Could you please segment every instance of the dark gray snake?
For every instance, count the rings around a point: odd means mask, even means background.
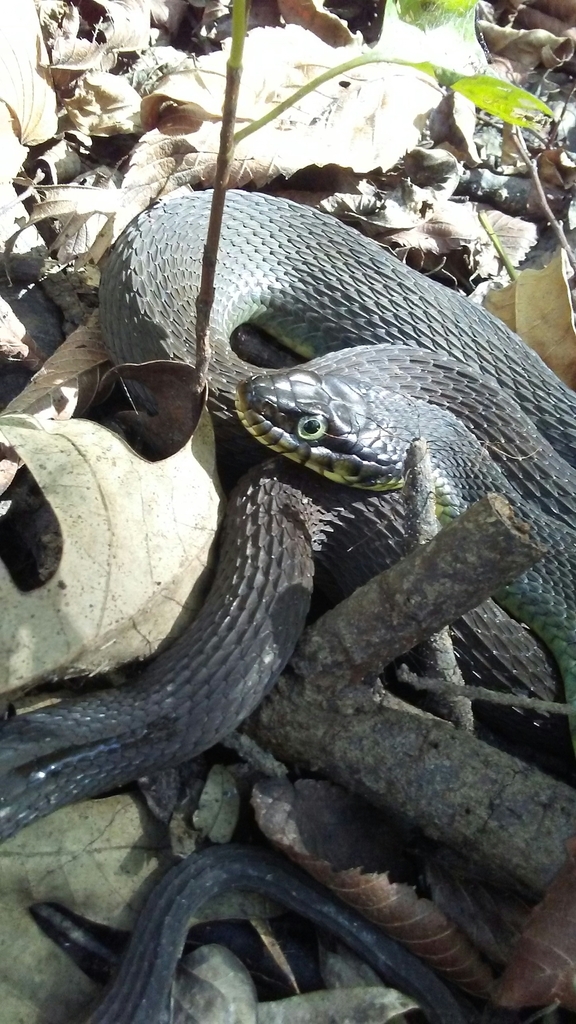
[[[484,311],[406,268],[375,244],[318,212],[279,199],[234,192],[228,193],[211,327],[214,348],[210,405],[222,447],[236,447],[242,427],[231,413],[236,385],[251,370],[229,350],[229,333],[240,323],[251,319],[304,356],[324,352],[320,370],[345,369],[351,355],[335,353],[345,345],[394,345],[360,357],[371,373],[386,373],[394,388],[453,411],[489,445],[525,502],[534,501],[560,532],[573,528],[575,506],[576,398],[520,340]],[[378,518],[378,496],[354,495],[342,487],[319,487],[303,473],[272,465],[252,471],[231,497],[215,583],[197,620],[169,651],[144,669],[135,685],[56,705],[3,723],[0,728],[0,837],[8,836],[33,819],[71,801],[129,781],[201,752],[226,734],[257,706],[288,660],[307,614],[312,582],[312,551],[349,573],[347,588],[384,566],[388,557],[372,535],[369,551],[347,561],[339,528],[359,537],[361,513],[368,511],[372,529]],[[127,227],[106,266],[101,287],[101,320],[107,344],[116,361],[137,362],[171,356],[190,361],[193,345],[196,292],[210,196],[204,192],[155,205]],[[360,518],[351,523],[351,508]]]

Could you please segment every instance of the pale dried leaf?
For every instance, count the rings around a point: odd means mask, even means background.
[[[150,43],[150,0],[93,0],[93,7],[96,17],[92,26],[94,35],[103,40],[81,38],[79,34],[81,26],[79,11],[71,4],[62,21],[61,30],[54,39],[51,64],[59,69],[80,70],[108,70],[115,65],[117,52],[144,50]]]
[[[35,416],[40,420],[55,419],[69,419],[75,412],[79,414],[90,405],[98,386],[102,370],[109,365],[110,360],[101,338],[97,314],[93,314],[88,323],[77,328],[45,363],[28,385],[4,410],[4,414],[25,413]]]
[[[174,981],[171,999],[173,1011],[172,1020],[178,1022],[201,1022],[205,1024],[223,1024],[228,1021],[232,1024],[256,1024],[259,1018],[256,990],[248,969],[241,962],[228,948],[214,944],[205,944],[184,958],[178,966]]]
[[[17,453],[12,447],[0,443],[0,496],[9,487],[22,463]]]
[[[200,797],[198,807],[193,816],[193,823],[195,828],[200,834],[202,838],[208,838],[214,843],[229,843],[237,825],[240,805],[240,798],[235,779],[224,765],[214,765],[210,771]]]
[[[106,13],[103,21],[99,23],[99,29],[105,36],[107,49],[121,52],[126,51],[137,51],[145,49],[150,43],[150,0],[93,0]]]
[[[148,815],[141,801],[128,793],[63,808],[33,824],[19,835],[3,843],[0,854],[0,1015],[3,1022],[23,1024],[66,1024],[84,1017],[99,990],[70,959],[41,932],[28,912],[29,905],[41,901],[61,902],[74,911],[115,927],[130,928],[134,923],[136,914],[156,880],[159,868],[167,870],[172,860],[164,829]]]
[[[297,25],[315,34],[324,42],[333,47],[341,47],[353,43],[354,37],[343,20],[324,9],[323,0],[278,0],[279,11],[287,24]]]
[[[115,62],[115,57],[106,53],[104,47],[94,40],[79,38],[78,34],[80,29],[80,13],[77,7],[69,4],[61,22],[60,31],[55,34],[52,47],[52,66],[57,69],[70,70],[76,70],[111,67]]]
[[[318,991],[258,1005],[258,1024],[349,1024],[353,1022],[364,1024],[386,1024],[393,1021],[403,1024],[411,1018],[405,1016],[410,1010],[417,1009],[417,1003],[411,998],[391,988],[379,987],[352,987],[329,991]]]
[[[200,131],[189,135],[167,136],[160,132],[153,131],[144,136],[134,148],[123,184],[122,199],[126,205],[115,217],[114,236],[140,210],[144,209],[154,200],[168,194],[181,186],[198,184],[209,185],[213,184],[220,134],[220,125],[205,123]],[[230,170],[229,187],[239,188],[250,183],[261,186],[281,174],[288,176],[292,173],[293,161],[289,158],[285,164],[267,155],[244,158],[241,154],[238,146]],[[247,139],[244,147],[248,149]]]
[[[107,136],[119,133],[133,133],[139,130],[140,96],[124,77],[101,71],[93,71],[85,73],[77,84],[73,98],[63,101],[69,116],[77,129],[87,135]]]
[[[198,603],[204,571],[218,519],[219,495],[214,482],[214,447],[210,420],[205,413],[192,441],[172,458],[151,464],[136,456],[121,439],[99,425],[81,420],[40,424],[29,416],[5,416],[0,419],[0,440],[13,446],[28,467],[56,515],[64,541],[61,561],[54,575],[40,588],[22,594],[4,569],[0,581],[0,598],[6,613],[0,618],[0,641],[4,654],[0,668],[0,692],[11,692],[52,676],[102,671],[136,657],[149,656],[166,638],[181,632]]]
[[[518,279],[502,289],[490,291],[484,299],[484,306],[520,335],[529,346],[534,349],[554,372],[570,387],[576,387],[576,332],[570,291],[568,283],[572,273],[565,252],[560,249],[547,267],[537,270],[530,269],[520,272]]]
[[[8,106],[18,122],[18,138],[23,145],[36,145],[52,137],[57,130],[56,101],[48,67],[48,59],[42,38],[34,0],[20,0],[17,9],[17,17],[12,13],[0,19],[0,100]]]
[[[274,121],[238,144],[235,155],[246,170],[234,180],[243,180],[247,170],[255,182],[263,183],[279,173],[290,174],[303,166],[343,162],[361,174],[376,167],[389,168],[416,145],[431,110],[441,101],[443,92],[433,79],[412,68],[374,63],[335,78],[300,101]],[[256,29],[246,39],[245,69],[237,122],[239,127],[264,115],[317,75],[362,51],[356,47],[334,49],[295,25],[282,29]],[[220,118],[225,77],[225,52],[200,59],[196,67],[175,72],[142,102],[142,115],[144,126],[165,128],[164,103],[168,105],[167,119],[172,132],[175,128],[173,104],[184,104],[188,120],[201,117],[212,122]],[[201,131],[189,137],[199,155],[213,152],[215,134],[206,123]],[[206,168],[203,179],[195,175],[190,181],[206,180]],[[196,125],[188,123],[187,132]]]
[[[170,36],[176,33],[181,22],[189,8],[186,0],[151,0],[151,19],[154,25],[165,28]]]
[[[74,184],[53,186],[44,186],[42,190],[46,196],[46,200],[36,205],[26,224],[7,242],[7,252],[9,253],[20,233],[36,223],[48,218],[54,218],[60,220],[63,226],[53,245],[62,263],[91,252],[94,244],[101,234],[110,225],[106,248],[101,251],[100,257],[132,217],[122,221],[121,227],[114,234],[114,218],[123,201],[121,190],[115,188],[112,177],[107,182],[107,187],[93,187]]]

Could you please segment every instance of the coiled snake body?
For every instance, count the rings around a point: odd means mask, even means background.
[[[257,450],[232,411],[236,385],[251,369],[230,351],[228,335],[238,323],[253,319],[306,356],[312,350],[327,353],[312,364],[325,371],[345,372],[353,357],[337,347],[380,342],[383,346],[357,354],[355,366],[400,392],[453,411],[488,446],[523,499],[560,532],[573,529],[576,486],[572,465],[576,456],[576,398],[519,339],[481,309],[411,271],[376,245],[322,214],[280,199],[231,191],[227,197],[211,327],[214,350],[210,399],[218,434],[226,446],[236,444],[240,436]],[[199,618],[171,649],[144,669],[135,685],[57,704],[0,724],[0,836],[8,836],[30,821],[70,801],[128,781],[208,748],[253,710],[289,658],[308,610],[312,576],[311,540],[320,555],[348,572],[348,590],[388,564],[375,524],[381,507],[377,495],[358,500],[346,487],[316,487],[314,481],[273,468],[253,476],[231,499],[215,583]],[[101,289],[101,319],[106,342],[117,361],[140,361],[173,355],[189,361],[193,346],[196,294],[211,194],[201,193],[159,203],[133,221],[120,238],[104,271]],[[570,573],[561,590],[560,616],[573,616]],[[370,546],[357,544],[363,510],[369,513]],[[494,670],[490,646],[480,658]],[[341,539],[347,528],[353,533],[352,546]],[[540,607],[548,615],[549,590]],[[345,511],[354,503],[355,520]]]
[[[310,366],[320,373],[364,372],[396,391],[452,411],[485,443],[517,493],[561,553],[550,561],[563,578],[544,587],[538,610],[563,622],[567,677],[572,666],[572,532],[575,522],[576,398],[523,343],[484,311],[404,267],[375,244],[319,213],[278,199],[232,191],[227,197],[211,327],[214,350],[210,401],[220,440],[233,447],[244,434],[232,410],[236,386],[251,370],[229,350],[228,335],[239,323],[252,319],[304,356],[325,353]],[[232,496],[214,586],[197,620],[171,649],[146,668],[133,686],[62,703],[0,723],[0,837],[8,836],[33,819],[71,801],[129,781],[201,752],[227,733],[258,704],[289,658],[308,611],[312,577],[311,544],[344,566],[342,529],[360,530],[346,509],[361,506],[353,492],[338,485],[317,487],[305,474],[272,465],[252,473]],[[158,203],[127,227],[105,268],[101,289],[101,320],[107,345],[118,362],[171,357],[192,359],[196,294],[211,194],[203,193]],[[368,570],[375,573],[387,563],[372,532]],[[360,583],[357,548],[348,563],[352,586]],[[352,356],[338,348],[378,343],[384,346]],[[362,497],[374,521],[378,517],[378,496]],[[456,1009],[443,1019],[461,1020]]]
[[[455,412],[490,449],[523,499],[560,532],[573,529],[576,491],[572,465],[576,456],[576,398],[519,339],[481,309],[412,272],[374,244],[322,214],[279,199],[231,191],[227,197],[211,329],[214,351],[210,400],[218,432],[226,445],[248,438],[232,410],[236,385],[251,369],[230,351],[228,336],[237,323],[253,319],[304,354],[321,350],[320,370],[346,373],[352,354],[332,351],[345,344],[388,343],[355,360],[374,380],[386,378],[387,386]],[[310,542],[342,570],[346,566],[352,587],[387,564],[375,526],[379,505],[377,496],[364,499],[370,515],[370,546],[356,544],[362,508],[346,487],[315,488],[313,481],[271,468],[250,478],[231,500],[215,583],[199,618],[170,650],[144,669],[135,685],[57,704],[0,724],[0,836],[7,836],[31,820],[77,798],[117,785],[208,748],[255,708],[290,656],[308,609],[312,575]],[[116,360],[139,361],[169,356],[192,358],[196,295],[210,199],[209,192],[159,203],[128,225],[105,268],[101,289],[101,319],[107,343]],[[558,599],[547,590],[539,609],[568,620],[574,609],[569,571]],[[349,528],[354,536],[354,557],[347,560],[341,532]],[[491,648],[481,655],[493,669]],[[353,501],[358,519],[345,513]]]

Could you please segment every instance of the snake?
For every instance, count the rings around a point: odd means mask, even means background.
[[[478,306],[408,268],[376,243],[316,210],[280,198],[231,190],[227,193],[210,327],[213,350],[209,402],[220,450],[246,453],[256,463],[261,449],[234,413],[238,385],[254,371],[230,347],[229,337],[238,325],[252,321],[309,362],[309,371],[325,375],[352,366],[350,349],[357,347],[356,379],[359,371],[387,377],[388,387],[419,402],[419,417],[424,426],[433,409],[453,413],[490,451],[495,467],[547,536],[568,553],[575,512],[576,397],[516,335]],[[364,510],[372,532],[381,506],[381,496],[334,482],[329,486],[280,458],[250,470],[230,496],[213,584],[199,616],[173,645],[141,670],[136,680],[127,686],[61,702],[0,723],[0,838],[8,837],[33,820],[71,802],[123,784],[200,753],[225,736],[260,703],[288,661],[308,614],[315,558],[349,570],[353,587],[362,557],[372,574],[386,563],[374,534],[360,557],[344,558],[346,528],[357,539]],[[122,233],[104,268],[100,290],[100,317],[106,345],[116,363],[169,358],[190,362],[194,357],[195,308],[211,194],[204,192],[166,198],[135,218]],[[544,614],[551,591],[542,589],[537,614]],[[565,588],[568,613],[573,615],[573,598]]]
[[[338,373],[331,360],[315,360],[314,368],[256,375],[238,385],[236,405],[241,422],[258,441],[330,479],[341,481],[352,487],[386,492],[404,487],[406,476],[405,469],[410,441],[423,434],[427,440],[431,464],[431,481],[439,522],[446,525],[478,499],[491,491],[505,496],[549,553],[537,564],[493,596],[512,615],[531,626],[553,653],[562,672],[567,699],[576,700],[576,610],[574,606],[574,582],[576,578],[576,528],[552,515],[549,500],[527,500],[489,453],[497,439],[487,442],[488,431],[482,429],[482,440],[451,411],[386,387],[386,360],[374,349],[355,348]],[[530,460],[542,490],[546,491],[549,472],[541,451],[536,448]]]

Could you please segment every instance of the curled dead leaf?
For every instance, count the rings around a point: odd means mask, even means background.
[[[574,52],[574,41],[566,38],[561,34],[555,34],[542,28],[524,29],[499,26],[483,20],[479,22],[478,27],[492,53],[521,65],[527,69],[531,69],[542,63],[545,67],[552,68],[571,58]]]
[[[119,133],[132,133],[140,130],[140,96],[125,78],[105,71],[91,71],[82,76],[76,87],[73,98],[63,101],[69,116],[77,129],[87,135],[107,136]]]

